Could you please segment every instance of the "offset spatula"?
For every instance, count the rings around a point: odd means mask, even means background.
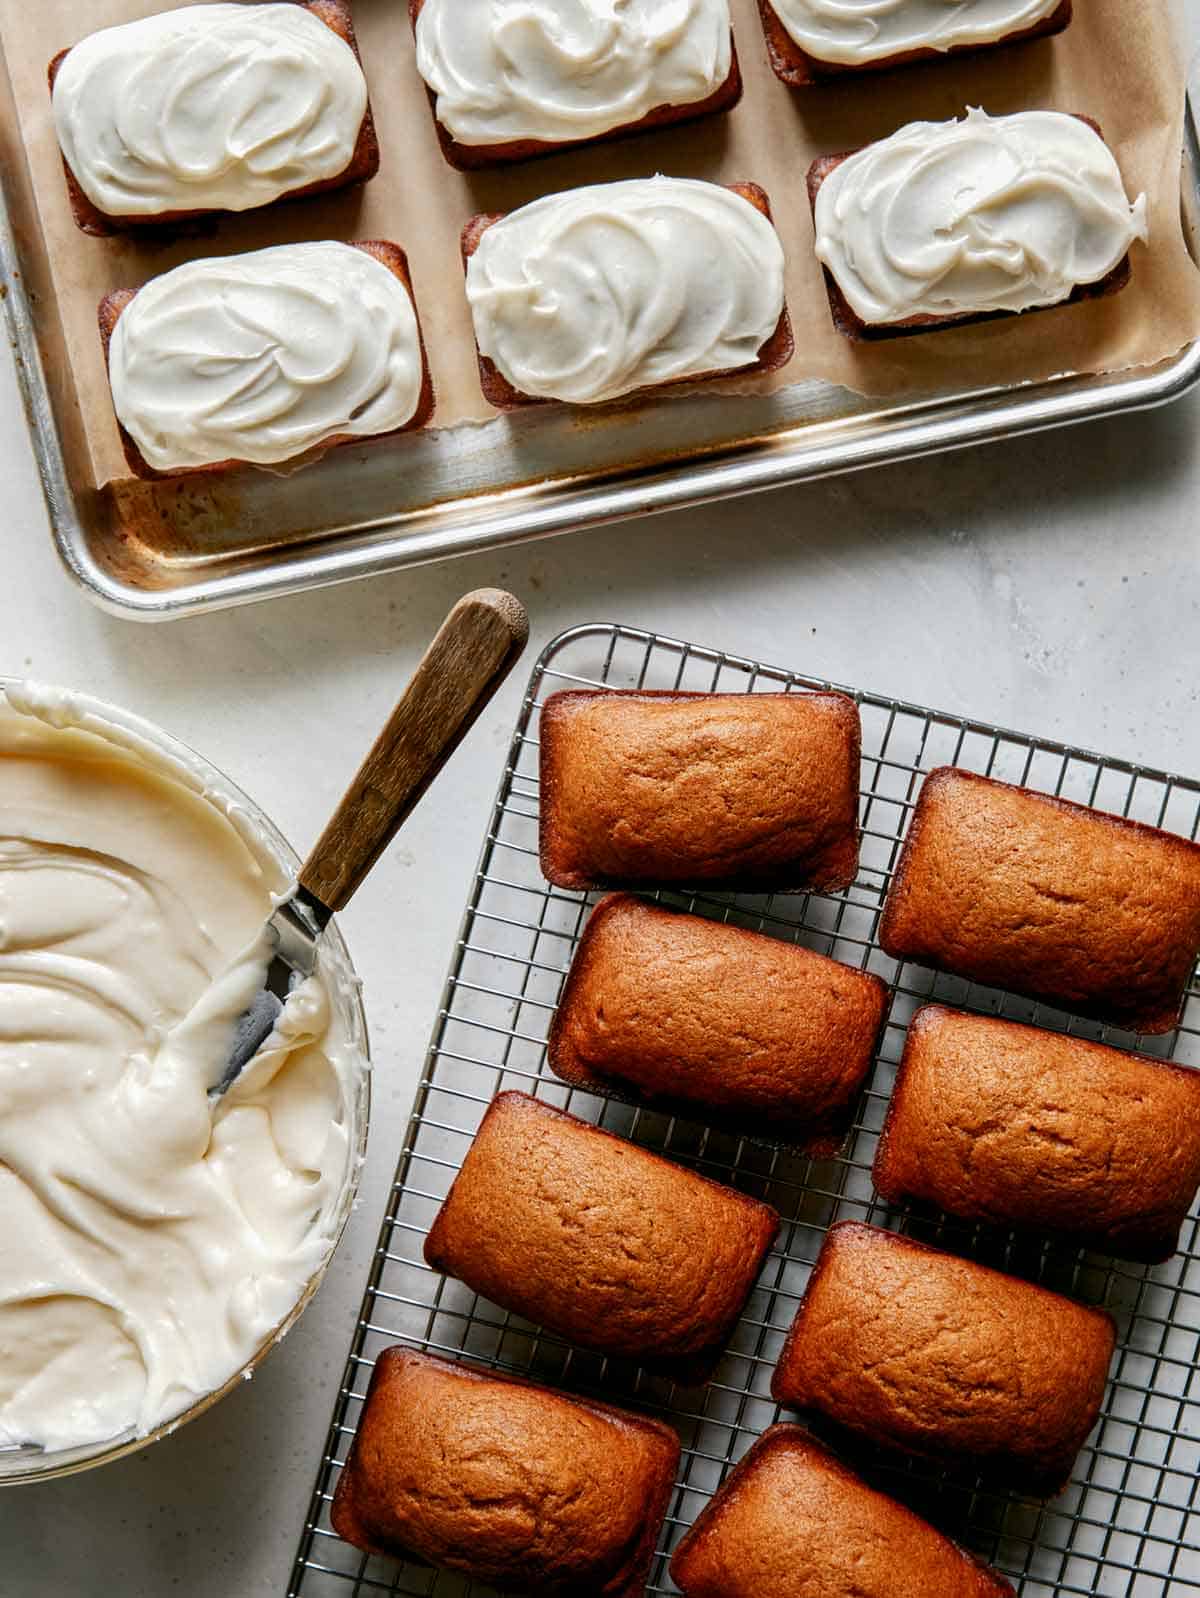
[[[390,718],[301,869],[296,894],[275,911],[267,927],[277,944],[263,987],[239,1020],[235,1040],[225,1071],[210,1096],[222,1096],[271,1033],[291,986],[314,971],[321,936],[332,915],[346,904],[520,656],[528,636],[528,616],[518,599],[502,590],[481,589],[460,598],[437,633]]]

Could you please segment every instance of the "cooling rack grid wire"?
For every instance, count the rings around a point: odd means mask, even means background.
[[[1200,826],[1200,784],[853,689],[863,717],[862,865],[855,885],[839,895],[661,894],[662,901],[797,942],[883,976],[893,991],[889,1021],[843,1157],[817,1163],[679,1118],[610,1102],[558,1082],[545,1063],[545,1035],[591,899],[547,886],[537,858],[539,707],[555,690],[593,685],[756,692],[830,687],[801,675],[623,626],[575,628],[551,643],[534,669],[459,938],[293,1571],[289,1598],[481,1598],[486,1589],[455,1576],[359,1553],[331,1532],[328,1506],[356,1426],[374,1359],[389,1343],[404,1343],[664,1415],[678,1427],[684,1446],[680,1476],[647,1591],[672,1594],[669,1554],[732,1466],[780,1412],[769,1396],[770,1376],[826,1229],[847,1217],[887,1225],[1109,1308],[1118,1321],[1119,1342],[1101,1423],[1081,1455],[1069,1491],[1048,1503],[1008,1495],[959,1474],[866,1459],[868,1474],[1005,1572],[1023,1598],[1117,1595],[1121,1598],[1175,1598],[1200,1591],[1200,1266],[1196,1209],[1184,1228],[1181,1252],[1167,1265],[1147,1268],[890,1207],[874,1195],[869,1171],[910,1015],[931,998],[1200,1065],[1200,986],[1194,976],[1181,1028],[1164,1038],[1141,1039],[887,957],[877,943],[879,913],[923,775],[939,764],[956,764],[1197,837]],[[432,1272],[422,1262],[423,1239],[492,1097],[512,1087],[530,1092],[775,1205],[783,1229],[714,1380],[701,1390],[682,1390],[633,1366],[577,1350]]]

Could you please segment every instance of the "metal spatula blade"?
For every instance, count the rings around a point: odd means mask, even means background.
[[[267,925],[267,934],[275,946],[263,985],[237,1022],[232,1047],[221,1079],[210,1092],[210,1097],[220,1098],[271,1035],[292,988],[315,971],[319,940],[331,913],[300,886],[295,895],[276,909]]]
[[[483,588],[465,596],[454,606],[425,654],[397,706],[300,871],[297,892],[275,910],[266,928],[275,946],[263,986],[240,1017],[225,1068],[209,1097],[221,1097],[270,1036],[293,985],[315,971],[321,936],[333,913],[342,909],[519,658],[528,636],[528,619],[523,606],[511,593]]]

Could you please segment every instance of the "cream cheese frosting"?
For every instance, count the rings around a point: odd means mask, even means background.
[[[417,70],[435,95],[438,119],[459,143],[482,146],[529,140],[552,142],[591,138],[632,123],[659,107],[687,105],[706,100],[727,80],[733,63],[729,0],[425,0],[416,23]]]
[[[948,50],[990,44],[1047,20],[1061,6],[1061,0],[769,0],[792,41],[817,60],[837,65],[860,66],[918,49]]]
[[[1040,111],[993,118],[974,108],[961,122],[917,122],[849,157],[829,173],[818,191],[815,208],[816,254],[832,274],[853,311],[867,324],[884,324],[914,318],[1050,307],[1068,298],[1077,285],[1099,282],[1119,264],[1135,240],[1148,238],[1145,196],[1129,203],[1115,157],[1095,131],[1074,115]]]
[[[197,468],[231,459],[268,465],[289,460],[337,435],[370,436],[403,427],[416,412],[424,378],[416,313],[406,285],[379,260],[359,248],[330,240],[276,246],[248,254],[189,262],[145,284],[127,305],[115,325],[109,351],[109,373],[116,414],[151,466],[159,470]]]
[[[0,1445],[69,1448],[152,1431],[231,1379],[286,1318],[333,1245],[358,1149],[357,1104],[365,1065],[347,977],[328,962],[291,995],[275,1031],[225,1097],[211,1104],[238,1014],[262,980],[268,955],[263,925],[286,880],[252,820],[154,747],[71,695],[21,684],[0,695]]]
[[[608,400],[641,388],[752,365],[778,324],[784,304],[784,255],[774,227],[749,201],[733,191],[702,181],[658,177],[585,187],[537,200],[486,228],[467,264],[467,289],[480,350],[522,394],[583,404]]]
[[[342,175],[351,163],[367,107],[367,83],[352,48],[313,12],[292,3],[191,5],[96,32],[71,49],[61,64],[53,89],[53,114],[61,149],[82,190],[99,210],[111,216],[136,217],[205,209],[241,210],[268,204],[293,190]]]

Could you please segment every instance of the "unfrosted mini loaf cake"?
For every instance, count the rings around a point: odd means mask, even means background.
[[[671,1493],[681,1447],[671,1427],[621,1410],[400,1347],[390,1347],[378,1356],[352,1448],[339,1477],[329,1517],[338,1535],[365,1551],[423,1561],[502,1590],[546,1598],[641,1598]]]
[[[678,1547],[671,1562],[671,1575],[685,1598],[1012,1598],[1012,1587],[902,1505],[868,1486],[799,1426],[778,1424],[769,1428],[744,1457]]]
[[[1077,1455],[1099,1415],[1115,1340],[1112,1318],[1039,1287],[875,1227],[845,1221],[830,1229],[772,1380],[772,1394],[780,1404],[820,1412],[877,1446],[1001,1476],[1028,1491],[1053,1494],[1065,1486]]]
[[[656,177],[588,186],[542,197],[508,214],[481,214],[469,220],[461,236],[467,295],[473,318],[483,393],[491,403],[505,410],[550,401],[589,406],[685,382],[776,370],[790,359],[793,344],[784,296],[784,257],[765,193],[755,184],[719,185],[698,180]]]
[[[542,709],[540,726],[541,864],[547,879],[563,888],[654,887],[669,883],[704,884],[786,891],[843,888],[855,879],[858,861],[858,796],[861,732],[857,706],[839,693],[733,694],[577,690],[551,695]]]
[[[874,1164],[875,1186],[888,1201],[921,1200],[966,1219],[1050,1233],[1122,1258],[1158,1263],[1170,1257],[1178,1245],[1179,1232],[1200,1184],[1200,1071],[1003,1020],[927,1005],[912,1020]]]
[[[416,39],[417,68],[427,87],[444,153],[453,166],[469,169],[522,160],[668,126],[730,109],[741,96],[741,82],[727,0],[681,0],[665,8],[659,0],[576,0],[568,7],[527,6],[516,14],[510,0],[408,0]]]
[[[502,1306],[583,1346],[646,1363],[682,1383],[699,1383],[712,1373],[779,1228],[773,1209],[522,1093],[507,1092],[493,1102],[427,1238],[425,1260]]]
[[[840,0],[758,0],[772,66],[779,79],[793,87],[802,87],[828,79],[909,65],[1029,41],[1061,32],[1072,20],[1072,0],[940,0],[898,0],[884,5]]]
[[[364,181],[378,170],[379,151],[347,0],[280,0],[250,5],[221,2],[188,6],[101,30],[55,58],[49,69],[53,114],[75,219],[84,231],[101,234],[140,224],[167,224],[217,211],[239,212]]]
[[[110,293],[101,304],[99,318],[114,406],[129,466],[141,477],[286,463],[310,451],[422,426],[433,410],[434,395],[405,254],[395,243],[315,241],[187,263],[137,289]]]
[[[867,340],[915,334],[1116,293],[1130,281],[1130,246],[1148,237],[1145,196],[1129,203],[1117,161],[1094,124],[1084,117],[1035,110],[997,118],[972,108],[960,122],[913,122],[885,139],[857,151],[819,158],[809,170],[808,185],[816,235],[816,253],[823,266],[834,323],[848,337]]]
[[[1200,846],[1172,833],[947,766],[926,777],[882,915],[879,938],[886,952],[1143,1033],[1162,1033],[1175,1026],[1200,945]]]
[[[870,1067],[888,993],[881,979],[790,943],[733,926],[656,907],[626,894],[602,899],[588,922],[551,1028],[547,1056],[556,1074],[573,1085],[677,1110],[770,1140],[791,1143],[821,1157],[835,1154],[847,1132],[855,1100]]]

